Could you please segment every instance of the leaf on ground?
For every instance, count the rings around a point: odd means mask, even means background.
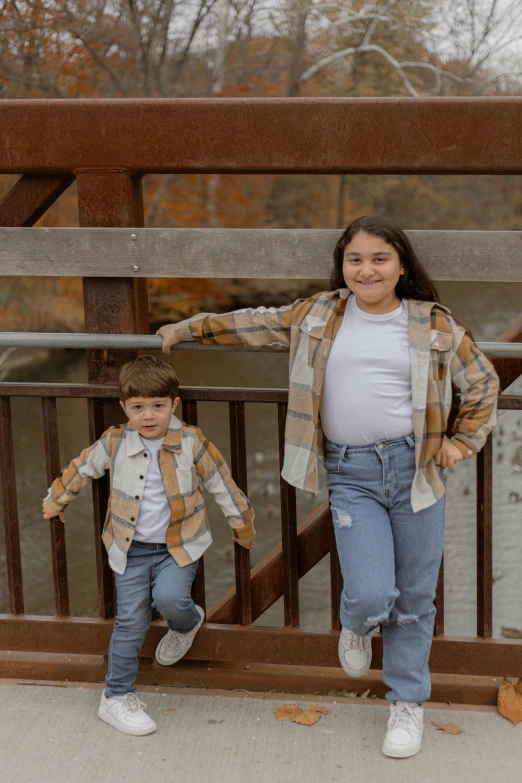
[[[308,710],[305,710],[300,707],[292,707],[287,705],[283,705],[277,708],[275,712],[276,720],[295,722],[304,725],[313,725],[318,721],[320,717],[319,713],[326,714],[330,714],[331,711],[314,703]]]
[[[172,707],[164,709],[164,712],[172,712],[176,711],[176,708]]]
[[[445,734],[458,735],[464,732],[464,731],[461,727],[456,725],[452,723],[446,724],[438,722],[432,721],[432,725],[438,730],[442,731]]]
[[[501,683],[498,694],[498,712],[512,722],[515,726],[522,721],[522,678],[521,678],[514,684],[505,679]]]
[[[325,707],[321,705],[313,704],[309,709],[316,712],[326,715],[331,713],[331,711]]]

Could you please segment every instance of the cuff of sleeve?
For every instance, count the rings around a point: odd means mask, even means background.
[[[240,539],[248,537],[253,534],[255,534],[255,530],[252,522],[247,522],[246,524],[239,527],[232,527],[232,533],[234,539]]]
[[[451,441],[459,450],[465,459],[472,457],[476,453],[476,449],[466,442],[457,437],[452,437]]]
[[[174,332],[178,342],[195,341],[195,339],[192,335],[189,328],[189,323],[190,319],[179,322],[180,323],[174,324]]]

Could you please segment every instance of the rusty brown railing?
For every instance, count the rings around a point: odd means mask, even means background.
[[[31,227],[76,178],[80,227],[138,229],[144,225],[141,178],[147,173],[178,172],[201,173],[428,173],[521,174],[522,98],[430,99],[339,99],[48,101],[0,101],[0,173],[17,173],[22,176],[0,203],[0,227]],[[218,664],[278,664],[259,674],[262,690],[273,686],[277,672],[294,667],[282,687],[294,688],[298,671],[307,692],[322,690],[331,680],[330,667],[338,667],[337,648],[341,580],[326,503],[297,525],[294,489],[281,481],[281,544],[250,570],[249,553],[236,547],[236,587],[207,611],[207,620],[190,651],[190,660]],[[88,383],[84,386],[20,384],[0,384],[0,462],[4,507],[10,614],[0,618],[0,650],[0,671],[50,676],[48,653],[57,656],[52,671],[58,677],[69,671],[64,654],[105,655],[115,610],[112,576],[99,538],[108,494],[105,480],[93,483],[99,618],[69,617],[66,552],[62,526],[51,523],[56,617],[27,617],[24,606],[10,399],[25,396],[41,397],[49,480],[59,469],[56,398],[73,396],[87,398],[91,439],[119,420],[115,386],[120,366],[136,353],[131,349],[88,350]],[[490,439],[477,459],[477,638],[457,638],[444,636],[443,570],[438,584],[436,631],[430,665],[436,676],[519,676],[522,671],[522,640],[492,639],[492,448]],[[119,259],[112,278],[100,271],[96,253],[86,254],[91,267],[82,271],[86,328],[89,333],[149,334],[146,277],[155,267]],[[247,491],[244,405],[252,400],[277,405],[281,456],[287,390],[186,388],[182,391],[184,419],[196,423],[198,401],[215,400],[229,405],[232,471],[238,484]],[[332,627],[310,631],[299,628],[299,579],[326,556],[330,555]],[[200,268],[183,262],[181,258],[162,255],[161,275],[209,276],[208,252]],[[277,628],[251,624],[283,594],[286,626]],[[522,360],[505,358],[494,360],[504,390],[522,374]],[[40,261],[37,253],[24,258],[19,252],[8,274],[30,274]],[[150,658],[163,631],[161,622],[154,622],[141,654]],[[521,318],[498,339],[505,342],[522,342]],[[185,670],[181,664],[153,676],[177,683]],[[220,234],[220,276],[228,273],[225,245],[232,237]],[[499,397],[500,408],[522,410],[522,397]],[[42,266],[43,274],[67,274],[67,258],[57,265]],[[195,586],[198,601],[204,603],[205,583],[202,565]],[[515,265],[519,264],[518,237],[506,237]],[[382,643],[375,639],[374,667],[382,664]],[[234,276],[245,253],[237,244],[234,253]],[[208,682],[192,669],[184,684]],[[246,680],[240,666],[229,683],[233,687]],[[485,273],[463,279],[495,280],[491,267]],[[137,246],[147,238],[131,234],[124,241]],[[430,248],[440,251],[435,237],[424,238]],[[455,694],[448,681],[439,695]],[[289,262],[284,275],[299,277]],[[440,268],[448,280],[448,264],[443,258]],[[473,236],[464,243],[468,248],[481,239]],[[313,256],[307,256],[307,269],[314,268]],[[248,274],[262,277],[262,267]],[[209,247],[207,234],[198,244]],[[290,249],[297,240],[293,234],[287,245]],[[506,264],[503,275],[516,267]],[[119,140],[125,127],[125,145]]]

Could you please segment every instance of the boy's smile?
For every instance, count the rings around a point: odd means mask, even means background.
[[[134,429],[143,437],[150,440],[160,439],[165,436],[169,426],[171,417],[179,402],[179,396],[174,399],[167,397],[142,397],[136,396],[128,399],[124,402],[119,402],[128,417],[130,426]]]

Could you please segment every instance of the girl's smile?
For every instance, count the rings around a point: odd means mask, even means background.
[[[356,296],[357,303],[361,310],[376,314],[389,312],[399,307],[400,301],[395,292],[395,288],[400,277],[404,272],[397,250],[380,237],[359,231],[345,248],[343,266],[343,276],[347,286]]]

